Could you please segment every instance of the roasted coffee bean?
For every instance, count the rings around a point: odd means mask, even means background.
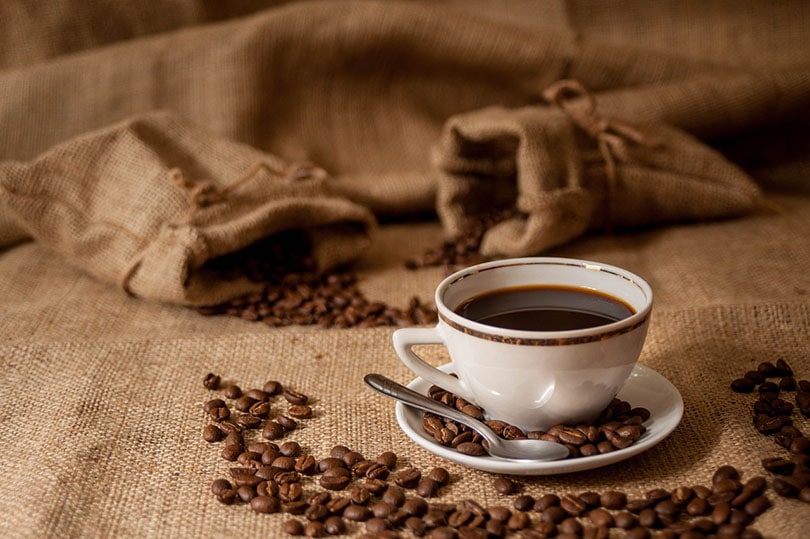
[[[571,495],[566,495],[561,498],[560,507],[564,509],[570,515],[575,517],[580,515],[587,509],[587,505],[579,497]]]
[[[711,509],[711,507],[707,501],[703,498],[696,497],[691,500],[687,504],[685,509],[686,513],[692,516],[700,516],[707,515]]]
[[[749,378],[744,377],[733,380],[731,384],[731,389],[736,392],[741,393],[751,393],[755,389],[756,385],[754,381]]]
[[[324,475],[319,478],[319,484],[324,488],[328,490],[341,490],[345,488],[351,481],[351,477],[339,476],[328,476]]]
[[[425,514],[428,510],[428,504],[423,498],[415,497],[406,500],[402,505],[401,509],[406,513],[413,516],[421,516]]]
[[[386,518],[386,520],[392,527],[396,528],[401,527],[404,523],[409,517],[408,513],[400,509],[398,509]]]
[[[342,515],[345,509],[352,503],[350,498],[345,496],[335,497],[328,501],[325,506],[329,513],[337,515]]]
[[[421,471],[417,468],[410,467],[402,470],[395,474],[394,481],[398,486],[405,488],[415,488],[421,479]]]
[[[291,482],[280,485],[278,497],[285,502],[290,502],[300,500],[303,495],[303,488],[299,482]]]
[[[237,445],[225,445],[221,453],[221,457],[225,460],[232,462],[236,461],[238,457],[242,452],[242,448]]]
[[[626,510],[622,510],[614,515],[614,520],[617,527],[621,529],[628,530],[636,527],[638,523],[637,517],[631,512]]]
[[[255,429],[260,427],[263,421],[258,417],[251,415],[245,414],[237,417],[235,421],[240,425],[246,429]]]
[[[289,501],[281,503],[281,512],[289,514],[299,515],[303,515],[310,504],[305,501],[306,500],[300,500]]]
[[[283,396],[290,404],[297,405],[306,405],[309,399],[308,396],[300,392],[289,389],[285,389],[283,392]]]
[[[326,534],[325,528],[323,523],[318,521],[309,521],[305,527],[304,533],[306,537],[315,538],[324,537]]]
[[[385,531],[389,528],[389,524],[385,519],[373,517],[367,520],[365,528],[366,532],[375,536],[379,536],[379,534]]]
[[[310,504],[307,508],[304,513],[305,518],[310,521],[320,521],[326,518],[330,513],[329,509],[325,506],[321,504]]]
[[[493,486],[496,491],[497,492],[502,495],[510,495],[514,493],[517,489],[516,485],[511,479],[503,477],[497,477],[493,482]]]
[[[262,454],[262,463],[267,466],[270,466],[275,460],[277,458],[281,455],[280,451],[276,448],[269,447]]]
[[[237,498],[237,494],[235,489],[227,489],[220,492],[216,495],[217,500],[222,503],[228,505],[232,504]]]
[[[298,425],[296,421],[286,416],[282,415],[277,415],[275,421],[279,424],[285,429],[289,431],[296,429]]]
[[[253,416],[260,418],[266,418],[269,414],[271,410],[271,407],[269,403],[265,401],[260,402],[256,402],[249,408],[248,413]]]
[[[599,527],[605,527],[609,528],[614,527],[615,523],[613,515],[605,509],[601,508],[595,508],[588,513],[588,517],[593,524]]]
[[[245,467],[257,468],[261,467],[261,454],[249,451],[242,451],[237,458],[238,463]]]
[[[580,500],[584,502],[589,509],[592,508],[597,507],[601,504],[600,497],[599,493],[591,491],[587,491],[579,494],[578,496]]]
[[[775,477],[771,484],[773,489],[779,496],[791,498],[795,498],[804,487],[799,485],[797,481],[790,477]]]
[[[222,399],[216,398],[217,399],[212,399],[206,402],[204,406],[204,411],[210,415],[211,410],[218,408],[226,408],[227,404]]]
[[[775,369],[773,376],[793,376],[793,370],[786,361],[782,358],[778,358],[776,362]]]
[[[559,531],[563,534],[570,534],[579,537],[583,530],[583,527],[579,520],[573,517],[569,517],[561,522],[558,526]]]
[[[513,507],[518,511],[529,511],[533,509],[535,504],[535,499],[531,495],[527,494],[523,494],[515,498],[513,503]]]
[[[627,497],[624,493],[616,491],[605,491],[600,497],[600,503],[604,508],[615,510],[623,509],[627,503]]]
[[[209,416],[213,421],[220,422],[230,417],[230,410],[226,407],[218,407],[210,409]]]
[[[346,468],[346,464],[342,459],[335,457],[330,456],[319,461],[318,464],[319,471],[324,472],[329,469],[334,468]]]
[[[390,472],[388,467],[382,464],[372,462],[372,464],[365,469],[363,473],[364,476],[371,479],[379,479],[383,480],[387,478]]]
[[[430,498],[435,497],[438,493],[440,487],[438,483],[432,479],[428,477],[423,477],[419,482],[415,488],[418,495],[424,498]]]
[[[527,528],[531,525],[531,519],[529,513],[524,511],[515,511],[506,523],[507,528],[514,531],[523,530]]]
[[[241,390],[238,385],[230,384],[224,389],[223,393],[227,398],[232,399],[237,399],[242,396]]]
[[[795,463],[787,459],[780,457],[769,457],[761,460],[761,464],[765,470],[771,473],[779,475],[790,475],[793,471],[795,467]]]
[[[283,387],[281,383],[274,380],[265,382],[261,390],[266,393],[268,397],[276,395],[283,391]]]
[[[280,470],[286,471],[290,471],[294,470],[295,464],[295,460],[294,458],[281,455],[274,460],[271,464],[271,466]]]
[[[304,524],[299,521],[295,519],[287,519],[283,524],[282,529],[285,534],[295,536],[300,536],[304,534]]]
[[[650,534],[649,530],[645,527],[635,527],[627,530],[624,536],[625,539],[646,539],[650,538]]]
[[[248,412],[253,405],[258,401],[250,397],[243,395],[235,400],[234,406],[238,411],[243,412]]]
[[[301,447],[299,443],[294,441],[287,441],[279,446],[279,450],[281,454],[287,457],[292,457],[294,458],[299,456],[301,452]]]
[[[216,496],[225,490],[229,490],[233,488],[230,482],[225,479],[221,478],[213,481],[211,485],[211,489],[212,493]]]
[[[368,520],[371,516],[371,512],[367,506],[352,503],[346,507],[343,511],[343,518],[353,521],[364,521]]]
[[[275,421],[268,421],[265,425],[262,432],[262,436],[266,439],[271,440],[276,440],[281,438],[285,436],[287,429],[277,422]]]
[[[220,376],[213,373],[209,373],[204,376],[203,382],[203,386],[207,389],[211,390],[215,390],[219,389],[220,384],[221,380]]]
[[[257,495],[250,500],[250,505],[252,510],[258,513],[277,513],[280,509],[280,503],[278,499],[273,497]]]
[[[224,442],[224,446],[236,446],[241,449],[243,449],[245,445],[243,435],[239,432],[231,432],[225,437]]]
[[[534,504],[533,509],[536,512],[542,512],[551,507],[559,506],[560,502],[560,497],[556,494],[545,494],[537,499]]]
[[[385,451],[378,456],[375,460],[376,463],[386,466],[389,470],[393,470],[396,466],[397,460],[397,456],[394,452],[390,451]]]
[[[262,495],[274,497],[278,495],[279,487],[275,482],[271,481],[263,481],[256,486],[256,490],[259,495]]]
[[[391,485],[384,491],[381,497],[382,501],[390,504],[396,507],[400,507],[405,501],[406,497],[403,490],[399,487],[395,485]]]
[[[356,451],[349,451],[345,453],[341,458],[346,466],[351,467],[360,462],[366,460],[362,454]]]
[[[376,478],[370,478],[365,481],[364,485],[372,494],[377,495],[381,495],[388,487],[388,483],[382,479]]]
[[[251,501],[253,497],[257,496],[256,490],[252,487],[247,485],[243,485],[238,487],[236,491],[237,495],[241,501],[247,503]]]
[[[651,507],[653,502],[646,498],[642,499],[638,499],[628,500],[625,506],[627,510],[631,511],[633,513],[638,514],[643,510]]]
[[[540,517],[541,521],[557,524],[566,518],[567,518],[571,515],[560,506],[552,506],[542,512]]]
[[[220,441],[223,437],[223,434],[219,427],[215,425],[209,424],[204,427],[202,435],[203,439],[207,442],[211,443]]]
[[[472,456],[482,456],[487,454],[486,451],[480,443],[472,442],[465,442],[458,445],[455,449],[460,453]]]
[[[307,405],[293,405],[288,408],[288,415],[293,418],[298,419],[308,419],[312,417],[313,413],[312,408]]]
[[[312,455],[303,455],[298,457],[295,461],[294,466],[295,471],[304,475],[313,475],[317,470],[317,463],[315,459]]]
[[[385,502],[379,501],[370,506],[370,509],[373,516],[377,518],[386,518],[396,511],[397,507],[391,504]]]
[[[427,528],[425,522],[421,518],[415,517],[410,517],[405,520],[404,525],[407,530],[417,537],[423,536],[426,532]]]

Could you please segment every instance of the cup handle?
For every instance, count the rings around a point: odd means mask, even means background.
[[[423,360],[412,350],[413,346],[423,344],[444,344],[444,340],[437,326],[429,328],[402,328],[395,331],[393,335],[393,342],[396,353],[404,364],[421,378],[471,402],[476,403],[460,380],[434,367]]]

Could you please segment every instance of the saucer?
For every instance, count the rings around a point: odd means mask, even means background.
[[[651,412],[651,416],[644,424],[648,429],[638,441],[626,448],[603,454],[553,461],[517,461],[488,456],[469,456],[439,444],[422,429],[422,412],[400,402],[396,402],[396,417],[401,428],[413,441],[428,451],[457,463],[488,472],[516,475],[552,475],[593,469],[621,461],[648,450],[668,436],[680,422],[683,414],[683,401],[678,389],[664,377],[648,367],[638,364],[633,371],[617,397],[628,402],[634,407],[645,407]],[[431,383],[417,377],[408,387],[425,395]],[[445,372],[449,372],[449,364],[438,367]]]

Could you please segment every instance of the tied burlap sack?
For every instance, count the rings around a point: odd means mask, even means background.
[[[102,280],[116,284],[133,295],[157,301],[185,305],[215,304],[254,289],[257,285],[244,278],[228,280],[206,266],[206,262],[241,249],[271,234],[289,230],[306,231],[316,261],[321,270],[355,258],[368,244],[376,221],[367,209],[333,194],[324,170],[308,165],[289,165],[278,158],[245,145],[212,136],[171,113],[157,111],[60,144],[29,163],[9,162],[0,166],[0,198],[15,222],[36,240],[64,255],[68,260]]]
[[[598,114],[594,98],[577,81],[563,80],[549,87],[543,94],[548,106],[531,106],[515,109],[493,107],[455,116],[447,122],[434,157],[441,174],[438,186],[437,211],[448,234],[455,236],[463,234],[472,221],[491,220],[479,246],[482,255],[528,256],[577,238],[588,230],[630,227],[735,216],[753,210],[761,196],[758,186],[740,169],[687,133],[660,123],[638,127]],[[503,218],[485,217],[497,209]]]

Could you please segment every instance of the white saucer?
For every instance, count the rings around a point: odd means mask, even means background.
[[[587,470],[615,463],[646,451],[667,437],[679,423],[683,414],[683,400],[678,390],[664,377],[648,367],[637,365],[617,397],[627,401],[634,407],[645,407],[651,412],[651,416],[645,424],[647,431],[638,441],[627,448],[604,454],[553,461],[516,461],[487,456],[468,456],[437,443],[422,429],[422,412],[399,402],[396,403],[396,417],[401,428],[412,440],[425,449],[451,461],[488,472],[516,475],[552,475]],[[418,377],[407,386],[425,395],[431,384]],[[442,365],[440,369],[448,371],[449,365]]]

